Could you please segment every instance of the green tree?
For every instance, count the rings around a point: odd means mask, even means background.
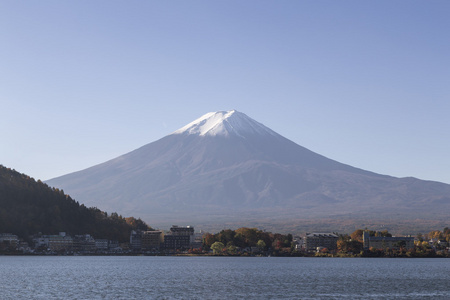
[[[225,248],[224,244],[221,242],[215,242],[211,245],[211,249],[212,249],[214,254],[218,254],[222,253],[224,248]]]
[[[227,245],[226,249],[228,254],[232,255],[236,254],[236,247],[232,242],[228,242]]]
[[[258,247],[260,251],[264,251],[266,247],[266,243],[262,240],[258,240],[257,244],[257,248]]]
[[[236,230],[235,229],[236,235],[239,235],[239,239],[243,239],[244,243],[244,245],[240,245],[238,246],[250,247],[255,246],[258,240],[258,230],[255,228],[247,228],[243,227]]]
[[[232,242],[234,241],[235,231],[234,231],[230,229],[225,229],[227,230],[222,230],[218,235],[217,233],[216,239],[226,245],[230,242]]]

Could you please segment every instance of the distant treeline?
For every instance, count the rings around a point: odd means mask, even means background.
[[[270,249],[273,251],[273,254],[279,254],[283,253],[287,254],[292,252],[295,246],[292,234],[283,234],[267,232],[254,228],[248,228],[244,227],[234,230],[228,229],[220,231],[219,233],[213,234],[208,233],[203,236],[203,245],[207,250],[211,249],[217,252],[221,249],[225,250],[226,253],[233,254],[236,252],[236,247],[243,248],[255,247],[262,251]]]
[[[66,232],[73,235],[80,234],[90,234],[96,238],[102,238],[124,242],[129,240],[131,230],[151,230],[142,220],[131,217],[125,218],[115,213],[108,214],[96,208],[89,208],[79,203],[59,189],[50,187],[39,180],[37,181],[26,175],[0,165],[0,233],[12,233],[27,240],[30,235],[39,233],[54,234],[61,232]]]
[[[226,229],[214,234],[207,233],[203,235],[203,250],[213,250],[214,255],[246,255],[245,249],[251,248],[250,253],[257,254],[280,256],[320,256],[363,257],[450,257],[448,250],[446,250],[450,241],[450,230],[447,226],[443,231],[436,230],[426,234],[420,234],[417,236],[418,240],[412,248],[408,248],[400,242],[398,246],[394,248],[377,249],[372,247],[364,250],[363,239],[363,232],[368,232],[370,236],[391,238],[393,235],[386,230],[382,231],[375,231],[364,229],[359,229],[350,234],[337,234],[338,237],[335,250],[323,248],[320,251],[308,252],[304,249],[297,249],[296,244],[297,242],[291,234],[280,234],[263,231],[256,228],[248,228],[244,227],[234,230]],[[193,249],[190,253],[197,254],[204,254],[204,252]]]

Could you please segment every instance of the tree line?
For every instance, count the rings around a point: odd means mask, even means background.
[[[216,234],[206,233],[203,237],[203,244],[204,250],[212,250],[216,253],[232,255],[236,254],[237,249],[256,248],[262,253],[269,251],[275,255],[288,255],[292,253],[294,248],[293,238],[292,234],[282,234],[263,231],[256,228],[248,228],[245,227],[234,230],[228,229],[223,230]]]

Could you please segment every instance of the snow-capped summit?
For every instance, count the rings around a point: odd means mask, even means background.
[[[266,135],[264,134],[276,135],[276,133],[262,124],[252,119],[243,113],[233,110],[226,111],[210,112],[206,114],[174,132],[173,134],[192,134],[202,136],[226,136],[233,135],[242,136],[245,134],[249,134]]]

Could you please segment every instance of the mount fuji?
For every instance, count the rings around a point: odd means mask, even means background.
[[[208,113],[167,136],[124,155],[81,171],[69,174],[46,181],[49,185],[60,188],[85,205],[98,207],[103,210],[140,217],[150,224],[163,226],[179,223],[206,226],[213,224],[257,225],[267,228],[279,227],[288,228],[293,224],[332,224],[337,229],[343,228],[344,223],[350,227],[377,224],[381,226],[395,222],[430,223],[438,220],[447,221],[450,208],[450,185],[413,178],[398,178],[374,173],[337,162],[313,152],[289,140],[240,112],[233,110]]]

